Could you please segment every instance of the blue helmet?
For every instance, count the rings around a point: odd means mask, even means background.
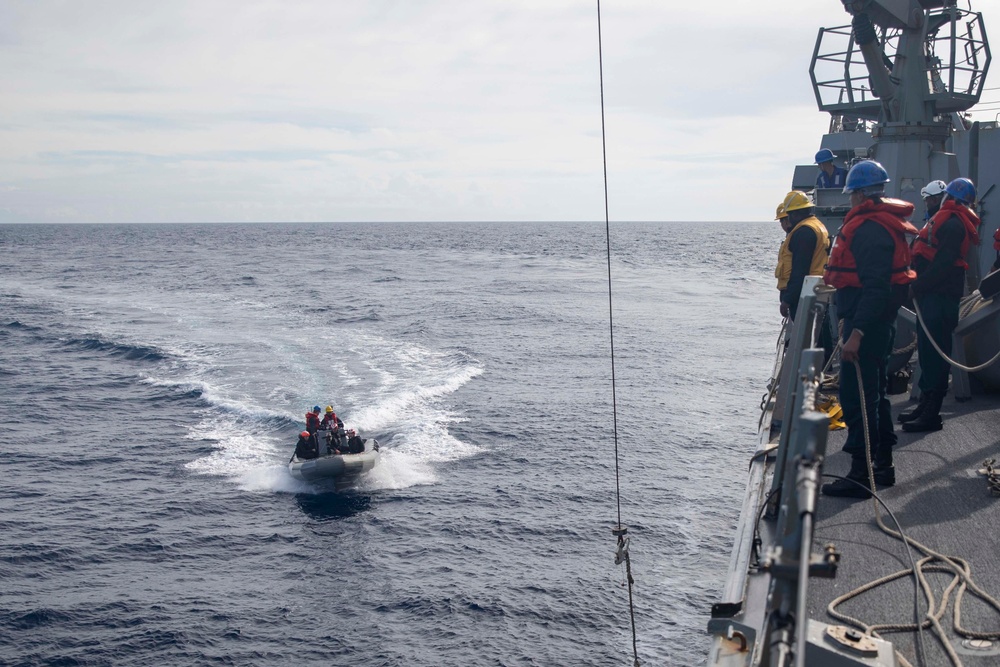
[[[824,148],[817,152],[815,156],[815,163],[820,164],[832,161],[835,156],[832,150]]]
[[[948,184],[945,191],[950,197],[964,204],[969,205],[976,201],[976,188],[970,179],[964,178],[957,178]]]
[[[890,182],[890,179],[887,172],[880,163],[872,160],[865,160],[855,164],[848,173],[843,191],[843,193],[851,193],[858,190],[862,190],[875,187]]]
[[[313,407],[313,412],[318,413],[321,411],[321,407],[317,405]]]

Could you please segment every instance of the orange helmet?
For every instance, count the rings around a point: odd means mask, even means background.
[[[311,435],[310,434],[308,431],[303,431],[300,433],[300,437],[307,438]]]

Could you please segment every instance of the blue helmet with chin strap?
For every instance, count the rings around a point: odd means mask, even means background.
[[[976,188],[970,179],[962,177],[954,180],[949,183],[945,190],[949,197],[967,205],[974,203],[976,199]]]
[[[883,189],[884,184],[890,182],[888,174],[881,164],[873,160],[864,160],[852,166],[847,176],[843,193],[851,193],[857,191],[862,191],[866,194],[874,194]]]
[[[815,163],[820,164],[832,161],[835,156],[832,150],[824,148],[817,152],[815,156]]]

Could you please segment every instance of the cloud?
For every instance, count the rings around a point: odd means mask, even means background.
[[[59,220],[104,221],[594,220],[604,218],[596,6],[576,1],[397,2],[387,0],[357,3],[245,1],[141,3],[115,1],[68,3],[44,0],[0,5],[0,185],[0,223]],[[608,3],[602,9],[608,174],[612,217],[637,220],[765,218],[788,186],[795,162],[809,162],[829,119],[816,110],[807,71],[818,27],[848,22],[838,0],[684,4],[643,1]]]

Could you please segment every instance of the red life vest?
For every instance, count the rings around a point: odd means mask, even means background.
[[[863,287],[858,275],[856,261],[851,250],[851,243],[858,228],[864,221],[871,220],[878,223],[889,232],[894,242],[890,283],[896,285],[907,285],[916,278],[916,273],[909,268],[911,257],[905,234],[917,234],[916,228],[904,219],[914,211],[914,205],[903,200],[891,199],[883,199],[878,203],[871,199],[866,199],[863,203],[851,209],[848,213],[837,237],[824,276],[824,281],[829,285],[839,289],[847,287]]]
[[[981,222],[978,216],[967,207],[949,199],[944,202],[939,210],[920,231],[914,243],[913,254],[932,262],[940,245],[936,234],[940,226],[953,215],[961,220],[965,229],[965,237],[960,247],[959,257],[955,261],[954,265],[963,269],[969,269],[965,259],[971,244],[979,245],[979,239],[977,228]]]
[[[330,412],[325,415],[321,423],[321,425],[325,428],[332,425],[332,429],[336,427],[338,423],[338,418],[334,412]]]
[[[306,428],[310,433],[314,433],[318,429],[319,425],[319,415],[311,411],[306,413]]]
[[[1000,252],[1000,228],[998,228],[994,235],[994,241],[995,239],[994,248],[997,252]]]

